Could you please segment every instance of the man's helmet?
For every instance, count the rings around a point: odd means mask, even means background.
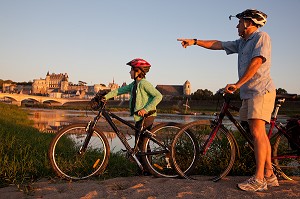
[[[151,65],[146,61],[140,58],[137,58],[132,60],[125,65],[127,65],[131,66],[133,69],[138,68],[144,73],[147,74],[145,73],[149,72]]]
[[[249,19],[253,21],[254,23],[260,27],[264,26],[266,24],[267,20],[267,15],[264,13],[255,9],[248,9],[240,13],[235,16],[236,17],[239,19],[243,18],[244,19]],[[229,17],[231,20],[232,15]]]

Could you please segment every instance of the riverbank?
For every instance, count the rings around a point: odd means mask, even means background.
[[[5,199],[16,198],[20,199],[41,198],[45,199],[76,198],[88,199],[101,198],[125,198],[133,199],[137,198],[141,199],[145,198],[150,199],[181,198],[228,198],[232,199],[251,198],[300,198],[300,177],[297,177],[295,181],[280,180],[280,187],[269,188],[269,190],[262,192],[248,192],[242,191],[236,188],[236,184],[248,178],[244,176],[229,176],[218,182],[213,182],[208,180],[204,177],[199,177],[197,181],[192,180],[180,179],[156,178],[149,176],[136,176],[132,177],[121,177],[100,181],[87,180],[74,182],[69,182],[58,180],[41,180],[32,184],[25,190],[21,191],[15,186],[0,188],[0,196]]]

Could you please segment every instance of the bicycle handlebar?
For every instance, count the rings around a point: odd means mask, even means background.
[[[102,96],[104,95],[98,95],[98,92],[92,100],[91,98],[90,105],[92,109],[93,110],[97,110],[102,109],[106,106],[107,100]],[[150,116],[156,112],[156,110],[152,110],[142,116],[145,118]],[[133,113],[136,115],[138,115],[138,111],[137,111]]]
[[[297,94],[290,94],[286,93],[288,94],[277,94],[276,97],[277,98],[294,99],[298,98],[297,97]]]
[[[291,94],[287,93],[285,94],[276,94],[276,98],[280,98],[291,99],[295,99],[297,98],[297,94]],[[223,88],[219,89],[216,93],[216,94],[220,94],[224,96],[224,95],[228,94],[232,94],[234,93],[229,93],[225,92],[225,88]]]
[[[218,94],[222,95],[226,94],[225,89],[226,88],[221,88],[215,93]]]

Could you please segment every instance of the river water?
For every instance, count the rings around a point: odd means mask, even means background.
[[[34,121],[34,127],[44,133],[56,133],[62,126],[67,125],[72,123],[76,123],[80,122],[81,123],[91,121],[96,114],[91,111],[68,110],[44,109],[26,108],[30,114],[30,119]],[[167,114],[159,113],[155,120],[155,124],[163,122],[169,122],[186,123],[201,119],[211,119],[215,116],[199,115],[189,115]],[[122,149],[122,145],[119,139],[117,138],[115,133],[111,131],[112,132],[104,132],[108,139],[110,144],[111,149],[115,152]],[[130,116],[128,112],[124,111],[125,112],[115,112],[115,114],[126,120],[133,122],[133,117]],[[130,145],[133,146],[134,142],[134,138],[127,134],[127,138]],[[99,122],[104,122],[103,120]]]

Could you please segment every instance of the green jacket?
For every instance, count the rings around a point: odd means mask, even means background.
[[[136,95],[136,103],[134,111],[135,112],[139,110],[144,109],[148,112],[152,110],[156,110],[156,106],[159,104],[162,99],[162,94],[149,82],[145,79],[141,79],[138,84],[137,86]],[[105,95],[105,97],[107,100],[116,96],[121,95],[126,93],[130,93],[131,98],[130,96],[129,107],[131,111],[132,91],[134,85],[134,81],[128,85],[124,86],[112,91]],[[142,119],[142,117],[133,114],[132,112],[131,115],[134,115],[134,121],[138,121]],[[157,116],[157,113],[154,113],[153,116]]]

